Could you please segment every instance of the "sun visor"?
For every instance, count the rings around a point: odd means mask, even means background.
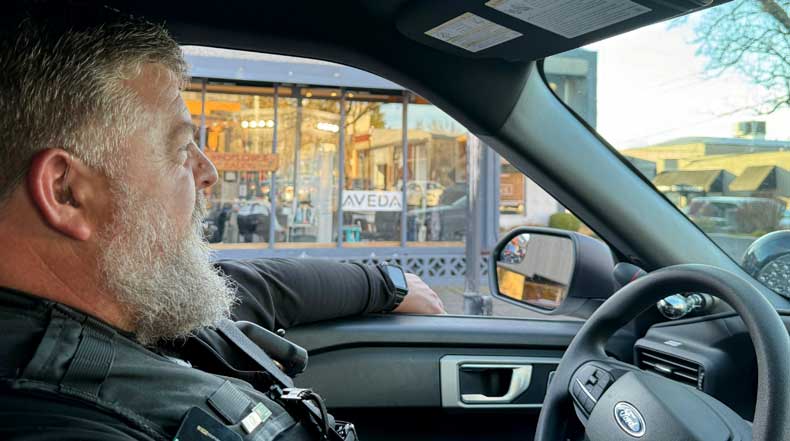
[[[709,0],[416,0],[406,4],[398,15],[397,28],[404,35],[413,40],[441,51],[471,58],[496,58],[519,61],[540,59],[619,34],[720,3]]]

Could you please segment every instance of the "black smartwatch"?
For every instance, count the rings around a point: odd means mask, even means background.
[[[397,308],[402,302],[405,297],[408,293],[408,286],[403,269],[399,266],[386,263],[382,263],[378,265],[381,272],[394,288],[395,303],[392,308],[393,309]]]

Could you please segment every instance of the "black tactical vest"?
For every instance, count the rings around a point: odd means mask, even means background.
[[[12,327],[29,320],[42,319],[46,331],[25,366],[0,366],[0,379],[4,387],[41,394],[52,394],[54,398],[74,400],[111,414],[153,439],[165,441],[173,440],[187,412],[196,407],[204,411],[246,440],[287,440],[318,439],[317,435],[266,394],[257,390],[245,381],[205,372],[186,363],[149,350],[117,330],[93,318],[57,303],[41,300],[24,299],[24,303],[35,305],[37,311],[25,310],[16,309],[3,302],[0,296],[0,314],[14,318],[3,322]],[[250,424],[250,416],[255,410],[259,417]]]

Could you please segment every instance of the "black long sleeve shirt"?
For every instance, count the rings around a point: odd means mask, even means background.
[[[389,281],[375,268],[364,265],[311,259],[264,259],[266,260],[220,261],[216,265],[233,280],[237,287],[240,301],[232,311],[233,319],[254,322],[270,330],[339,317],[391,310],[395,300]],[[91,406],[76,406],[71,402],[61,402],[49,395],[41,396],[0,386],[0,440],[48,441],[61,440],[97,441],[102,440],[127,441],[138,439],[147,439],[117,419]],[[33,355],[46,327],[46,322],[31,319],[28,314],[14,315],[15,308],[29,309],[41,301],[0,289],[0,321],[7,325],[0,335],[0,351],[6,354],[0,362],[0,372],[4,376],[21,371]]]
[[[301,324],[347,316],[392,310],[395,300],[393,289],[378,269],[363,264],[339,262],[315,259],[257,259],[244,261],[232,260],[217,262],[217,266],[237,284],[240,302],[233,311],[233,319],[254,322],[268,329],[287,328]]]

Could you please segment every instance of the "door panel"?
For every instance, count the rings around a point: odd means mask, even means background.
[[[336,418],[355,422],[362,440],[432,440],[531,439],[550,372],[583,323],[577,320],[534,320],[448,316],[374,315],[363,317],[325,322],[295,328],[288,331],[287,337],[308,349],[310,356],[309,368],[295,380],[298,386],[312,388],[327,400],[327,404]],[[506,403],[462,404],[462,395],[503,396],[510,390],[513,368],[531,366],[529,385],[512,400],[513,406]],[[456,390],[447,392],[448,379],[456,379]]]
[[[305,348],[313,355],[348,347],[368,347],[378,345],[408,347],[422,346],[479,347],[485,348],[498,347],[507,347],[527,349],[565,349],[583,324],[578,318],[566,320],[555,317],[548,319],[525,319],[494,317],[460,316],[431,316],[388,314],[373,314],[355,318],[322,322],[293,328],[288,331],[287,337]]]

